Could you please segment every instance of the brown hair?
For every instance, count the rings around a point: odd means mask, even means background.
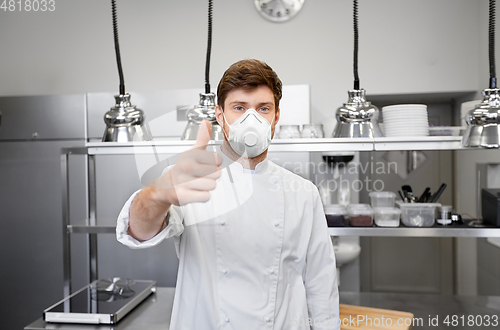
[[[282,96],[282,85],[281,81],[271,67],[265,63],[254,59],[249,59],[236,62],[227,69],[220,80],[217,90],[218,105],[223,109],[225,100],[227,97],[228,93],[235,89],[252,90],[261,85],[265,85],[269,87],[273,93],[276,108],[279,108],[279,102]]]

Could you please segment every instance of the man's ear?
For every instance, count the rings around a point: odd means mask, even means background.
[[[276,108],[275,117],[275,123],[277,124],[279,120],[280,116],[280,108]]]
[[[215,109],[215,113],[216,119],[218,123],[221,127],[224,127],[224,120],[221,107],[218,105],[216,105]]]

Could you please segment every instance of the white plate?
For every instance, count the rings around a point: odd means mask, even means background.
[[[384,109],[388,109],[386,110],[397,109],[407,109],[412,108],[423,109],[427,109],[427,105],[421,104],[398,104],[400,105],[395,105],[385,106],[381,108]]]
[[[386,123],[385,126],[386,128],[393,129],[403,129],[422,128],[428,128],[428,125],[423,123],[421,124],[411,124],[413,125],[407,124],[394,124]]]
[[[424,118],[428,118],[428,116],[426,113],[424,114],[403,113],[396,114],[392,115],[392,114],[383,113],[383,118],[396,118],[411,117]]]
[[[406,133],[407,132],[399,134],[386,133],[385,136],[388,137],[393,137],[410,136],[428,136],[428,134],[423,134],[425,133],[420,134]]]
[[[384,123],[423,123],[427,124],[428,123],[428,119],[424,118],[419,118],[401,119],[390,119],[384,118]]]

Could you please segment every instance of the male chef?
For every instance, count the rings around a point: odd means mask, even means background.
[[[207,146],[210,136],[209,122],[202,122],[194,148],[180,155],[176,164],[150,185],[132,195],[123,208],[118,219],[117,240],[132,248],[142,248],[156,245],[166,238],[173,237],[179,261],[179,267],[170,330],[208,330],[217,329],[252,330],[339,329],[339,308],[335,258],[318,190],[311,182],[267,160],[267,150],[280,117],[281,82],[276,73],[266,64],[257,60],[242,60],[232,65],[221,78],[217,91],[216,119],[223,130],[225,139],[220,147]]]

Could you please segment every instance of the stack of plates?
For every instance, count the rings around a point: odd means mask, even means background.
[[[414,136],[426,136],[429,134],[427,106],[422,104],[404,104],[402,105],[395,105],[383,107],[382,110],[385,133],[385,137]]]

